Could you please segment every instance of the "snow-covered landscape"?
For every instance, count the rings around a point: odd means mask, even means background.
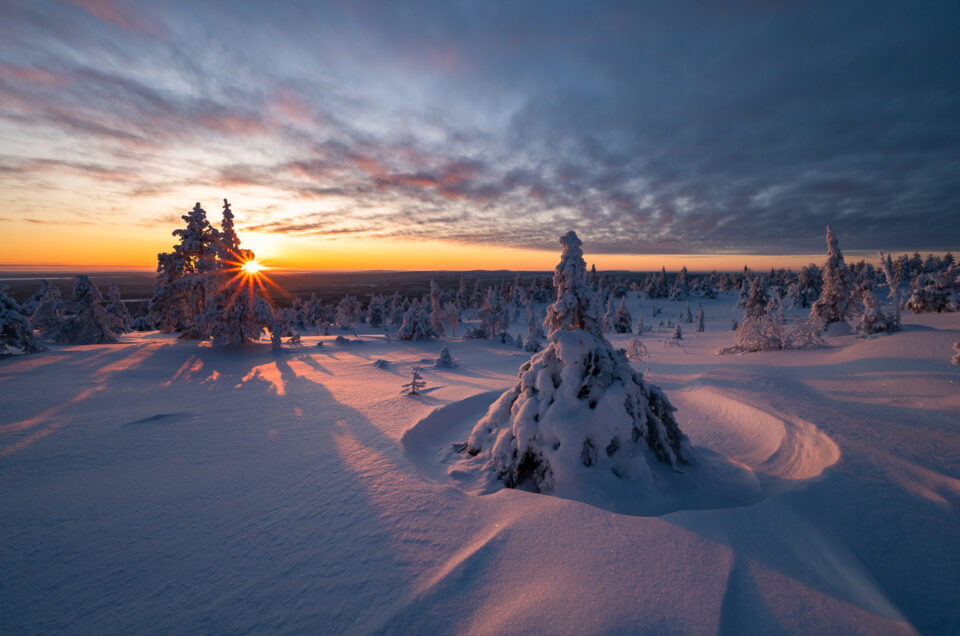
[[[754,635],[960,635],[960,262],[960,119],[960,4],[945,2],[696,2],[283,0],[34,0],[0,3],[0,636],[38,634]]]
[[[950,633],[960,622],[955,596],[960,583],[960,459],[960,369],[948,359],[960,331],[960,312],[903,314],[901,330],[870,335],[829,328],[816,347],[722,353],[740,340],[759,284],[718,293],[696,276],[697,298],[674,283],[667,299],[659,296],[655,275],[645,290],[625,291],[616,311],[647,327],[618,334],[598,310],[599,297],[612,291],[604,276],[586,272],[576,235],[569,234],[555,275],[556,303],[527,302],[515,316],[499,300],[497,337],[437,337],[425,312],[422,339],[347,318],[349,327],[299,331],[290,339],[220,345],[156,331],[128,332],[105,344],[45,344],[48,351],[0,358],[0,516],[2,520],[0,630],[6,633],[314,632],[466,633]],[[776,307],[783,330],[805,324],[809,308],[783,309],[775,292],[764,318]],[[489,330],[491,287],[480,310],[465,312],[461,331]],[[633,440],[619,428],[624,391],[638,391]],[[574,391],[564,384],[611,374],[613,386]],[[547,348],[516,346],[535,341],[543,311]],[[457,297],[433,287],[421,306]],[[557,403],[543,391],[552,372]],[[612,347],[590,359],[590,347]]]

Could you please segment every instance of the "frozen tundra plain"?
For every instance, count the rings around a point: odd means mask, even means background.
[[[691,487],[671,494],[668,504],[647,506],[619,492],[606,501],[568,499],[512,489],[478,493],[450,467],[450,444],[463,440],[531,354],[491,341],[388,342],[380,332],[360,332],[359,342],[336,344],[332,336],[304,336],[303,345],[272,352],[268,343],[218,349],[154,332],[124,335],[117,345],[51,346],[49,352],[0,360],[0,633],[689,633],[760,633],[960,633],[960,368],[949,364],[952,343],[960,339],[960,314],[904,314],[904,332],[867,339],[832,335],[823,349],[715,355],[733,341],[734,295],[703,301],[707,330],[701,334],[685,323],[682,345],[667,343],[673,328],[656,329],[641,336],[650,354],[639,366],[678,408],[676,418],[699,454],[736,467],[736,478],[717,492]],[[684,304],[630,295],[629,310],[652,324],[677,315]],[[421,396],[398,395],[414,364],[422,364],[427,388]],[[430,365],[445,344],[459,366],[443,370]],[[607,335],[616,346],[626,347],[631,335]]]

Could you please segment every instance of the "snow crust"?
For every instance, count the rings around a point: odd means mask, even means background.
[[[358,331],[365,346],[333,347],[333,336],[303,335],[303,346],[273,353],[269,342],[215,348],[155,332],[124,334],[115,345],[51,345],[48,352],[0,360],[0,633],[725,633],[940,634],[960,626],[960,523],[960,368],[949,363],[960,327],[960,314],[904,315],[902,332],[870,338],[826,334],[826,348],[717,356],[714,352],[732,343],[735,296],[703,299],[706,331],[685,330],[683,348],[665,345],[672,326],[644,333],[643,376],[671,396],[679,425],[715,480],[689,479],[659,502],[633,502],[615,489],[607,502],[502,489],[477,497],[469,474],[450,472],[449,442],[464,439],[495,398],[513,385],[529,354],[489,340],[387,341],[379,330]],[[446,345],[459,367],[423,369],[427,390],[417,397],[398,395],[412,365],[434,360]],[[652,306],[674,316],[683,303],[630,297],[627,309],[653,325]],[[635,334],[607,335],[615,347],[626,347]]]

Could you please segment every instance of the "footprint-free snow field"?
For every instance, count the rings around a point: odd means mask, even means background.
[[[960,315],[906,315],[904,332],[865,340],[850,335],[829,337],[825,349],[716,356],[732,339],[733,296],[703,301],[708,329],[670,345],[665,329],[641,336],[650,354],[640,365],[646,380],[665,391],[696,453],[722,472],[714,482],[692,480],[657,506],[620,491],[607,502],[552,496],[519,489],[480,489],[449,459],[451,444],[463,440],[531,354],[486,340],[401,343],[363,332],[338,345],[334,337],[304,336],[301,345],[272,353],[269,344],[214,348],[156,333],[126,335],[118,345],[53,346],[49,352],[0,360],[0,633],[694,633],[951,633],[960,626],[960,370],[948,362],[960,325]],[[427,386],[419,397],[398,394],[418,363]],[[657,304],[675,313],[676,303],[631,299],[634,316]],[[445,344],[457,364],[449,369],[429,365]],[[614,346],[626,347],[631,336],[611,336]]]

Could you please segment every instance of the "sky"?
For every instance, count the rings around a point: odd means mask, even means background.
[[[958,250],[960,240],[960,4],[949,2],[504,2],[447,0],[434,2],[202,2],[99,0],[0,2],[0,265],[152,267],[195,201],[218,223],[224,198],[230,199],[242,241],[269,264],[304,269],[550,269],[557,260],[559,235],[572,228],[582,237],[588,261],[610,268],[792,266],[823,258],[825,225],[832,225],[845,252]]]

